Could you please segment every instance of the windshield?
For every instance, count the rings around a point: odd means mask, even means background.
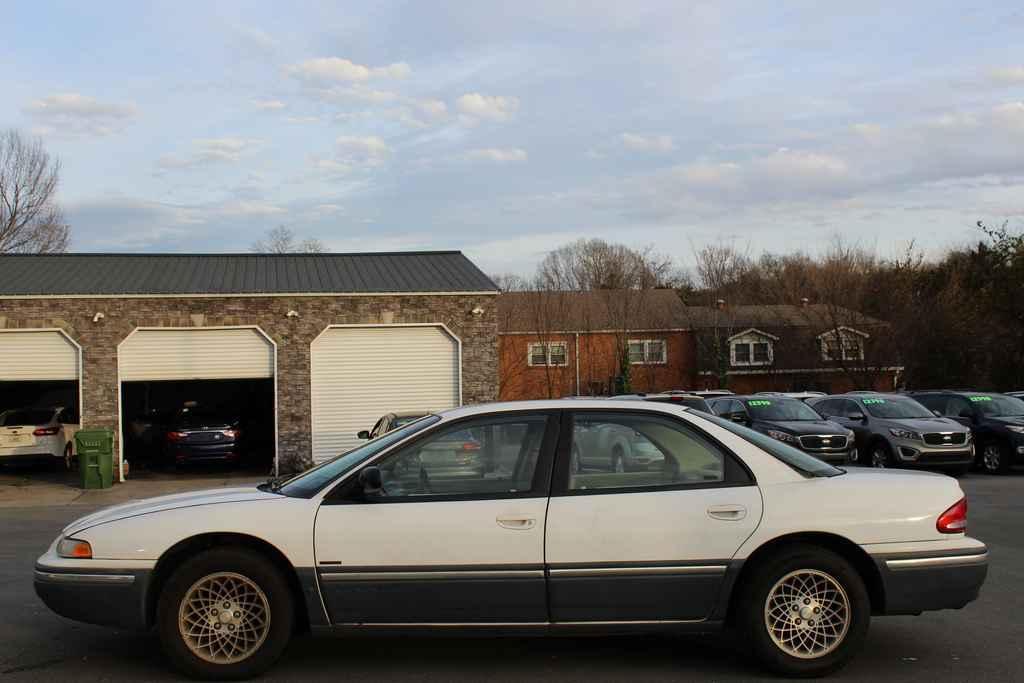
[[[841,475],[844,471],[784,443],[754,430],[713,415],[700,414],[701,418],[706,419],[748,441],[802,474],[815,477],[829,477]]]
[[[744,402],[753,419],[761,421],[818,421],[822,419],[814,410],[801,401],[795,399],[774,397],[769,399],[749,399]]]
[[[890,397],[880,398],[871,397],[859,399],[869,413],[876,418],[891,419],[909,419],[932,418],[936,416],[917,401],[907,398],[894,398]]]
[[[54,416],[54,410],[13,410],[0,415],[0,426],[22,426],[48,424]]]
[[[182,428],[189,428],[206,427],[226,425],[232,424],[234,420],[224,415],[210,411],[188,411],[177,416],[176,425]]]
[[[968,399],[985,415],[991,417],[1001,417],[1024,416],[1024,400],[1010,396],[998,395],[971,395]]]
[[[289,496],[306,498],[310,497],[341,475],[394,444],[438,422],[441,418],[432,414],[376,438],[292,478],[282,484],[276,491]]]

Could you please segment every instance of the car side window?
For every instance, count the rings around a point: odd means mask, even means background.
[[[548,422],[548,415],[534,414],[487,418],[442,429],[386,456],[376,463],[381,473],[381,490],[373,494],[372,499],[377,502],[393,502],[430,498],[515,495],[528,493],[534,488],[538,464]]]
[[[567,490],[573,492],[614,489],[655,488],[674,488],[687,485],[723,483],[726,478],[726,456],[723,451],[697,432],[674,420],[654,415],[603,412],[599,413],[579,413],[574,415]]]
[[[944,410],[942,410],[943,415],[949,417],[973,417],[974,412],[970,403],[964,398],[957,396],[950,396],[947,401]],[[925,406],[931,409],[932,406]]]
[[[386,418],[381,418],[377,422],[372,429],[370,433],[370,438],[372,439],[377,437],[384,433],[385,433],[384,426],[386,422]]]
[[[821,415],[826,418],[834,416],[836,414],[835,407],[836,401],[832,400],[826,400],[817,402],[812,405],[812,408]]]

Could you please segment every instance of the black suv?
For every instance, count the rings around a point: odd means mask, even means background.
[[[837,423],[825,419],[799,399],[773,395],[750,395],[715,398],[709,401],[712,410],[717,415],[752,428],[771,437],[796,447],[820,459],[833,464],[856,463],[857,455],[853,432]]]
[[[936,414],[953,419],[970,428],[973,432],[976,454],[976,461],[987,473],[1000,474],[1008,472],[1013,465],[1024,460],[1024,400],[1013,396],[996,393],[943,390],[912,392],[913,398]]]

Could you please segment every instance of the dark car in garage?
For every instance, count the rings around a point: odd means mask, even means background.
[[[178,411],[168,423],[164,438],[164,453],[167,460],[176,466],[198,463],[217,462],[232,464],[240,461],[244,451],[242,431],[239,418],[223,412],[200,408],[194,409],[186,408]]]
[[[1016,464],[1024,462],[1024,400],[1013,396],[995,393],[951,390],[911,392],[911,396],[920,403],[937,414],[954,420],[970,428],[974,436],[976,463],[991,474],[1005,474]]]

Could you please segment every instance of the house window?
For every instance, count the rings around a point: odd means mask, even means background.
[[[567,347],[566,342],[543,342],[539,343],[530,344],[528,348],[528,366],[568,366]]]
[[[743,340],[732,342],[732,364],[749,366],[752,365],[769,365],[772,361],[772,344],[768,341],[752,341],[748,340]]]
[[[666,342],[663,340],[629,340],[628,345],[629,364],[665,364],[667,361]]]
[[[859,361],[864,359],[864,350],[861,335],[851,330],[842,329],[825,334],[820,337],[821,356],[824,361]]]

